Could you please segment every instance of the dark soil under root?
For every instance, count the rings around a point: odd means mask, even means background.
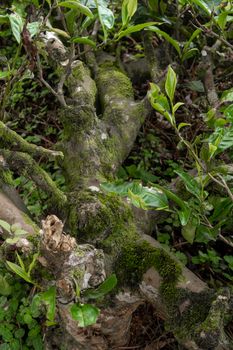
[[[137,310],[133,313],[131,325],[131,337],[128,346],[122,347],[117,350],[125,350],[129,349],[134,350],[161,350],[159,349],[168,350],[183,350],[184,348],[179,345],[172,334],[166,331],[164,326],[164,322],[156,315],[156,311],[151,305],[146,303],[146,304],[139,306]]]

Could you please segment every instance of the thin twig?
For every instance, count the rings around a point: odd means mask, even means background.
[[[233,201],[233,195],[225,180],[223,179],[221,175],[218,174],[218,177],[220,177],[221,181],[218,180],[213,176],[209,173],[208,174],[212,180],[220,186],[224,188],[227,192],[231,200]]]
[[[39,55],[37,52],[37,66],[39,74],[39,78],[41,82],[45,85],[52,94],[58,99],[62,106],[66,107],[66,104],[64,100],[64,95],[63,98],[58,94],[52,87],[44,78],[43,76],[43,72]]]
[[[75,47],[74,43],[72,43],[70,55],[69,56],[67,66],[66,64],[64,75],[63,73],[58,84],[57,90],[57,94],[63,102],[63,106],[66,106],[66,102],[64,96],[63,87],[66,80],[71,71],[71,66],[74,61],[75,55]]]

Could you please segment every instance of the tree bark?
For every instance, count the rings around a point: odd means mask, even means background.
[[[168,329],[172,331],[180,343],[190,350],[207,349],[232,349],[232,343],[224,331],[224,327],[232,307],[232,298],[229,290],[216,291],[208,288],[206,284],[184,267],[172,254],[165,250],[151,236],[143,234],[142,217],[147,234],[151,223],[151,216],[143,213],[139,210],[135,212],[127,202],[115,195],[103,193],[100,182],[113,179],[114,175],[131,150],[139,130],[150,110],[147,101],[135,101],[131,82],[127,76],[116,67],[111,57],[106,56],[96,65],[96,70],[93,74],[81,60],[73,62],[70,74],[65,82],[69,95],[67,106],[60,109],[60,117],[64,126],[63,140],[57,147],[64,155],[64,161],[60,160],[68,186],[68,193],[64,194],[56,190],[46,176],[31,171],[31,176],[38,185],[51,193],[63,218],[66,217],[69,232],[75,239],[63,232],[63,224],[56,216],[49,216],[42,225],[43,233],[40,237],[40,264],[51,272],[58,292],[57,315],[59,327],[47,329],[45,339],[46,349],[60,348],[64,345],[67,350],[78,349],[82,350],[113,349],[127,345],[132,314],[139,305],[149,301],[156,309],[159,315],[166,321]],[[80,289],[82,302],[87,302],[83,293],[86,289],[97,287],[110,273],[116,273],[118,281],[117,288],[97,304],[102,311],[96,324],[85,329],[78,327],[77,322],[72,319],[69,312],[70,305],[75,302],[75,283]],[[1,155],[14,167],[20,167],[17,162],[21,160],[24,167],[31,166],[30,160],[18,151],[18,156],[3,150]],[[157,77],[154,68],[151,76]],[[60,72],[64,75],[64,68],[60,67]],[[28,145],[22,145],[24,153]],[[49,284],[44,280],[43,285]]]

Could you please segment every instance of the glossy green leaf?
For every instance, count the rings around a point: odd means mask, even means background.
[[[133,182],[126,182],[122,183],[122,181],[118,182],[108,183],[110,182],[107,182],[103,183],[99,186],[103,189],[108,192],[120,195],[121,196],[127,196],[128,192],[128,190],[132,188],[133,187],[135,183]]]
[[[73,304],[70,309],[71,315],[74,320],[78,321],[78,326],[81,327],[86,327],[96,323],[98,317],[100,313],[100,310],[94,306],[90,304]]]
[[[166,76],[165,87],[166,92],[171,102],[173,102],[175,92],[177,83],[177,79],[175,71],[173,70],[171,66],[169,66],[168,71]]]
[[[94,48],[96,47],[96,43],[92,40],[87,37],[75,37],[77,38],[72,38],[72,42],[80,44],[88,45],[94,47]]]
[[[179,55],[180,59],[182,55],[181,52],[179,44],[179,42],[168,35],[167,33],[152,25],[147,29],[154,32],[158,34],[159,35],[160,35],[174,47]]]
[[[113,28],[115,19],[112,11],[106,7],[102,6],[98,6],[98,12],[101,24],[105,27],[109,29]]]
[[[17,42],[20,43],[21,41],[21,33],[23,29],[23,25],[24,25],[22,17],[17,13],[15,12],[16,13],[11,13],[9,16],[10,23],[12,32]]]
[[[105,189],[106,191],[121,195],[122,196],[128,196],[131,200],[134,205],[141,208],[145,209],[151,209],[164,210],[168,209],[168,201],[166,196],[163,191],[157,188],[151,187],[142,186],[141,183],[135,181],[135,182],[119,184],[113,183],[107,183],[101,184],[101,188]]]
[[[27,282],[33,284],[35,284],[28,275],[22,268],[22,267],[16,264],[9,261],[6,261],[7,264],[11,270]]]
[[[205,1],[201,0],[189,0],[190,3],[193,3],[200,7],[204,12],[210,16],[212,11],[211,7],[209,7],[209,6]]]
[[[89,17],[93,17],[93,14],[90,9],[86,6],[82,4],[77,1],[63,1],[59,3],[58,2],[58,6],[62,7],[66,7],[71,9],[75,9],[79,11],[81,13]]]
[[[125,26],[129,23],[130,20],[133,16],[137,9],[137,0],[123,0],[122,7],[122,25]]]
[[[85,297],[91,299],[96,299],[101,298],[110,292],[117,284],[117,279],[115,274],[113,274],[107,278],[99,287],[94,290],[89,290],[85,291],[84,296]]]
[[[147,22],[149,23],[136,24],[138,25],[131,26],[124,30],[119,32],[116,36],[116,39],[119,40],[123,37],[133,33],[136,32],[140,31],[145,28],[148,27],[152,26],[154,24],[158,24],[158,22]]]

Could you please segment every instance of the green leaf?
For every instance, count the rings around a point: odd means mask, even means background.
[[[177,79],[175,71],[173,70],[171,66],[169,66],[166,78],[165,85],[165,89],[168,96],[172,104],[174,97],[174,95],[177,83]]]
[[[100,313],[100,310],[92,305],[88,304],[73,304],[70,309],[71,315],[74,320],[78,321],[78,326],[81,327],[86,327],[90,325],[95,324]]]
[[[175,48],[180,58],[182,57],[181,51],[180,49],[179,42],[171,37],[165,32],[154,26],[151,26],[147,29],[154,32],[158,34],[159,35],[160,35],[167,41]]]
[[[178,215],[182,225],[186,225],[189,219],[191,213],[191,209],[189,206],[187,202],[186,202],[175,194],[164,187],[163,187],[159,185],[154,185],[153,183],[153,187],[157,188],[163,191],[166,196],[175,203],[181,208],[181,210],[177,210]]]
[[[92,40],[87,37],[74,37],[76,38],[72,38],[72,42],[80,44],[88,45],[94,47],[94,48],[96,47],[96,43]]]
[[[105,183],[101,184],[101,188],[107,191],[124,196],[128,196],[131,200],[134,205],[141,208],[145,209],[149,209],[166,210],[168,207],[168,201],[166,196],[162,190],[157,188],[147,187],[142,186],[141,183],[134,181],[135,182],[123,183]]]
[[[7,243],[11,245],[15,244],[19,241],[20,237],[16,237],[12,238],[8,238],[4,241]]]
[[[41,301],[44,302],[47,307],[46,317],[48,321],[52,322],[53,325],[54,323],[55,314],[56,308],[56,290],[55,286],[53,286],[48,289],[48,290],[44,292],[39,294],[40,296]]]
[[[0,275],[0,295],[7,296],[11,294],[12,292],[12,288],[8,282],[7,281],[6,276],[4,276]]]
[[[186,240],[188,243],[192,244],[194,240],[195,236],[195,234],[197,226],[197,220],[194,219],[196,218],[193,218],[189,220],[187,224],[183,226],[181,231],[182,235]]]
[[[39,255],[39,253],[35,253],[33,256],[33,258],[30,264],[27,272],[28,274],[29,277],[31,273],[31,272],[35,265],[38,257]]]
[[[230,269],[233,270],[233,256],[231,255],[226,255],[223,257],[224,259],[228,264]]]
[[[190,3],[193,3],[200,7],[204,12],[210,16],[212,11],[212,10],[205,1],[201,0],[191,0],[191,1],[189,0]]]
[[[11,76],[12,72],[10,71],[6,71],[8,70],[4,71],[0,71],[0,80],[5,80],[7,78]]]
[[[23,270],[24,271],[26,272],[25,266],[23,261],[18,253],[19,252],[16,252],[17,258],[19,262],[21,267]]]
[[[175,113],[178,109],[178,108],[183,105],[185,104],[181,102],[177,102],[173,107],[173,113]],[[191,125],[186,123],[181,123],[182,124],[184,124]]]
[[[199,53],[199,50],[196,48],[191,48],[191,49],[186,51],[186,52],[182,54],[182,62],[183,62],[188,59],[194,56],[198,53]]]
[[[9,233],[11,233],[11,226],[5,221],[0,219],[0,225],[3,229]]]
[[[180,129],[186,126],[190,126],[192,124],[188,123],[180,123],[178,126],[178,131],[180,131]]]
[[[93,290],[89,290],[85,291],[84,296],[90,299],[96,299],[101,298],[105,295],[109,293],[117,284],[117,279],[115,274],[113,274],[107,278],[97,289]]]
[[[69,39],[70,37],[70,35],[66,32],[60,29],[51,27],[50,26],[49,31],[51,31],[57,34]]]
[[[112,11],[106,7],[102,6],[98,6],[98,12],[101,24],[105,27],[109,29],[113,28],[115,19]]]
[[[0,15],[0,24],[3,24],[8,23],[9,19],[9,16],[7,15]]]
[[[33,284],[35,284],[28,275],[22,268],[22,267],[16,264],[9,261],[6,261],[7,264],[11,270],[27,282]]]
[[[149,23],[136,24],[138,25],[131,26],[124,30],[119,32],[116,36],[116,40],[120,40],[122,37],[127,36],[132,33],[140,31],[145,28],[148,27],[152,26],[154,24],[158,24],[158,22],[147,22]]]
[[[227,149],[233,146],[233,126],[232,126],[228,129],[226,129],[225,133],[222,138],[220,143],[218,145],[218,152],[222,152]]]
[[[190,45],[193,41],[202,31],[202,30],[198,28],[198,29],[195,30],[192,34],[188,41],[185,43],[183,51],[186,51],[189,47]]]
[[[187,190],[199,199],[202,195],[202,190],[200,184],[196,181],[194,177],[187,173],[182,170],[175,170],[174,172],[179,175],[179,176],[183,181]]]
[[[231,104],[225,108],[223,113],[226,118],[231,122],[233,123],[233,104]]]
[[[40,29],[40,27],[41,23],[37,21],[38,22],[32,22],[27,24],[27,28],[31,36],[32,37],[33,37],[39,33]]]
[[[195,242],[202,243],[207,243],[210,241],[216,241],[219,231],[220,230],[216,227],[211,228],[204,225],[198,225],[197,227],[195,239]]]
[[[14,235],[18,235],[19,236],[28,234],[28,232],[22,229],[20,225],[21,224],[15,223],[17,224],[12,224],[11,226],[11,230],[13,234],[14,232]]]
[[[229,216],[231,211],[233,208],[233,203],[231,199],[227,197],[228,198],[222,198],[216,197],[218,198],[214,198],[214,211],[211,217],[210,216],[211,223],[214,222],[219,222],[223,220],[224,221],[228,220],[228,216]]]
[[[203,92],[205,91],[203,83],[199,80],[195,80],[191,81],[186,84],[188,88],[192,90],[192,91]]]
[[[110,182],[101,183],[100,186],[102,189],[108,192],[120,195],[121,196],[127,196],[128,194],[128,190],[132,188],[134,184],[134,182],[126,182],[122,183],[122,181],[118,182],[108,183]]]
[[[221,12],[217,17],[216,15],[215,20],[219,27],[223,30],[224,30],[227,22],[227,17],[229,13],[228,11],[224,11],[226,12]]]
[[[233,88],[226,90],[222,93],[221,97],[221,101],[231,101],[232,103],[233,99]]]
[[[188,207],[188,206],[187,206],[184,207],[183,205],[182,210],[177,210],[177,211],[179,218],[180,221],[182,226],[188,225],[186,224],[188,223],[191,213],[191,208]]]
[[[123,27],[127,25],[134,14],[136,12],[137,8],[137,0],[123,0],[122,7],[122,25]]]
[[[79,11],[81,13],[89,17],[93,17],[93,14],[90,9],[86,6],[82,4],[77,1],[65,1],[58,3],[58,6],[61,7],[66,7],[71,9],[75,9]]]
[[[208,145],[209,150],[208,155],[208,161],[210,161],[212,159],[218,148],[218,147],[210,143]]]
[[[98,16],[104,33],[104,41],[106,42],[108,36],[108,32],[107,29],[111,29],[114,25],[115,18],[113,12],[105,6],[106,5],[98,0],[95,0],[98,12]]]
[[[23,25],[24,25],[22,17],[17,13],[15,12],[16,13],[11,13],[9,16],[10,23],[12,32],[17,42],[20,43],[21,41],[21,33],[23,29]]]

